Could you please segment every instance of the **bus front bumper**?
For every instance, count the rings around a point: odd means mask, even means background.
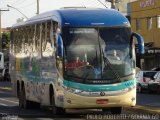
[[[64,108],[87,108],[85,109],[90,108],[99,108],[116,107],[131,106],[135,106],[136,102],[136,88],[133,89],[128,92],[127,92],[124,94],[112,96],[111,95],[109,96],[100,96],[96,97],[90,96],[83,96],[66,91],[65,90],[64,99]]]

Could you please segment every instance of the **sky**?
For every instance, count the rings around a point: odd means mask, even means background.
[[[38,0],[0,0],[0,9],[4,10],[8,9],[7,4],[17,9],[18,9],[18,10],[13,9],[14,8],[9,8],[9,11],[3,11],[1,15],[1,22],[2,28],[9,27],[10,27],[17,22],[17,19],[20,18],[25,17],[20,13],[21,12],[27,16],[29,18],[35,16],[37,11],[36,8],[37,8],[36,1]],[[56,9],[59,9],[63,7],[71,7],[76,6],[78,7],[83,6],[95,8],[106,8],[97,0],[39,0],[39,9],[40,13],[44,13],[44,12]],[[110,7],[110,3],[106,3],[105,0],[102,0],[100,1],[107,5],[106,6]],[[20,11],[20,12],[19,12],[17,11],[19,10]]]

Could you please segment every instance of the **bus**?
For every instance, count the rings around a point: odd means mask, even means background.
[[[102,109],[103,112],[110,110],[112,114],[119,114],[122,112],[122,108],[126,106],[135,106],[136,102],[136,83],[135,74],[136,62],[134,40],[138,43],[140,55],[144,53],[144,45],[143,38],[138,33],[132,32],[130,24],[126,17],[119,12],[111,9],[85,8],[62,8],[64,9],[55,10],[44,13],[31,18],[24,22],[15,24],[11,29],[10,60],[9,66],[13,92],[18,97],[20,108],[27,108],[44,106],[52,108],[53,114],[64,114],[66,109]],[[113,59],[116,54],[119,59]]]

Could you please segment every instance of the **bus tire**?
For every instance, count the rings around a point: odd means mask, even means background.
[[[18,80],[17,82],[17,96],[19,99],[20,95],[20,84]]]
[[[29,101],[31,105],[30,108],[36,109],[40,109],[41,107],[40,103],[36,102]]]
[[[20,91],[19,96],[19,107],[22,108],[26,109],[30,108],[31,104],[30,101],[26,100],[25,90],[24,85]]]
[[[121,114],[122,110],[122,107],[114,107],[110,109],[112,114]]]
[[[104,112],[107,112],[111,109],[107,108],[102,108],[103,113]]]
[[[58,107],[55,105],[55,101],[54,94],[53,92],[51,95],[51,99],[52,113],[55,115],[64,115],[65,113],[65,109],[64,108]]]
[[[20,94],[22,94],[20,90],[18,92],[19,103],[19,107],[22,108],[23,108],[23,104],[22,95]]]

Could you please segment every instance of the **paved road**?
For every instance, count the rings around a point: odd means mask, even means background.
[[[159,107],[160,109],[160,93],[156,94],[152,93],[153,94],[149,94],[146,90],[144,93],[138,93],[137,96],[137,105],[148,106]],[[0,88],[3,87],[7,88],[6,89],[11,87],[11,83],[9,82],[0,82]]]
[[[137,105],[148,106],[159,107],[160,110],[160,93],[158,94],[153,94],[155,93],[150,94],[146,92],[147,93],[138,93],[137,96]]]
[[[67,110],[67,114],[65,115],[54,116],[50,110],[44,108],[40,109],[25,110],[18,107],[18,99],[14,97],[10,91],[2,91],[0,88],[0,116],[2,119],[3,120],[29,120],[35,119],[33,120],[65,120],[74,120],[95,119],[105,119],[109,117],[111,117],[111,119],[115,119],[109,114],[111,113],[105,113],[105,114],[99,110]],[[122,114],[121,118],[125,120],[132,119],[136,120],[136,118],[140,120],[143,120],[145,118],[148,120],[152,119],[154,120],[158,120],[159,116],[155,114],[149,114],[142,112],[144,113],[133,111],[126,111],[124,110]],[[138,94],[138,104],[144,105],[147,104],[153,105],[154,104],[153,102],[157,103],[159,98],[159,95],[142,94]],[[114,118],[119,120],[116,115],[116,118]],[[0,82],[0,86],[2,85]],[[3,85],[4,86],[5,86],[4,82]],[[146,99],[147,97],[147,101]],[[97,118],[98,117],[100,118]],[[140,119],[139,118],[140,116]]]

